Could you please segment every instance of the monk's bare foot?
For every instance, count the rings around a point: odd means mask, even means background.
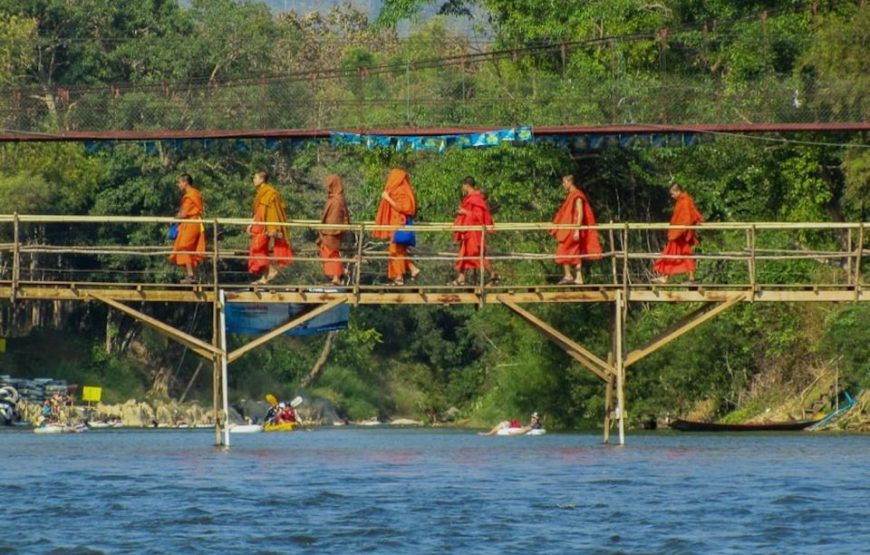
[[[268,283],[278,275],[278,270],[271,266],[270,265],[267,272],[263,277],[263,283]]]
[[[576,285],[583,285],[584,283],[584,281],[582,275],[578,273],[575,280],[572,282]]]
[[[666,276],[656,276],[650,280],[651,283],[658,284],[665,284],[669,281],[668,280]]]

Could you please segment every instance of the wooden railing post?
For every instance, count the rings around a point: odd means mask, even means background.
[[[618,279],[618,275],[616,255],[617,251],[615,241],[615,235],[612,228],[608,230],[609,236],[610,250],[613,254],[611,256],[611,267],[612,273],[613,285],[617,285],[619,283]],[[608,222],[611,224],[613,223],[612,219]]]
[[[16,301],[17,293],[19,285],[20,275],[20,235],[19,226],[20,224],[18,212],[13,213],[13,256],[12,279],[12,284],[10,298],[13,303]]]
[[[847,231],[847,246],[846,251],[848,254],[846,258],[846,262],[847,284],[852,284],[857,285],[857,281],[852,282],[853,272],[852,273],[853,265],[852,255],[853,249],[853,234],[851,226]]]
[[[356,300],[358,303],[360,296],[361,267],[363,262],[363,247],[365,232],[365,224],[360,224],[357,239],[357,248],[355,260],[356,265],[353,278],[353,293]]]
[[[623,293],[627,299],[629,284],[629,255],[628,251],[629,247],[629,224],[625,223],[623,226],[622,248],[623,248],[622,254],[623,260],[623,274],[622,279]]]
[[[486,235],[486,226],[482,224],[481,229],[481,237],[479,259],[479,285],[481,293],[480,298],[482,303],[484,297],[483,293],[485,285],[485,279],[484,258]]]
[[[219,251],[218,236],[219,229],[218,224],[218,220],[214,219],[212,223],[213,244],[212,259],[213,281],[212,286],[214,298],[217,299],[219,288],[218,270],[219,264]]]
[[[863,222],[859,225],[858,234],[858,245],[856,251],[856,260],[854,266],[855,275],[854,279],[855,291],[855,301],[860,300],[860,294],[862,286],[861,265],[862,261],[864,240],[865,234],[864,235],[865,226]]]
[[[757,277],[756,254],[756,227],[754,223],[749,230],[748,240],[750,252],[749,266],[751,294],[751,300],[755,299],[757,288]]]

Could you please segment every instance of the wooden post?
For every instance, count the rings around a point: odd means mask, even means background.
[[[218,263],[219,254],[218,239],[218,220],[213,220],[213,254],[212,258],[213,280],[212,286],[213,296],[213,331],[212,344],[218,351],[221,347],[221,315],[223,310],[222,301],[219,294]],[[225,356],[225,352],[221,354],[216,353],[212,355],[213,367],[213,418],[215,426],[215,445],[220,447],[222,443],[221,436],[219,398],[220,376],[222,360]]]
[[[624,296],[622,291],[617,291],[615,298],[615,327],[614,331],[615,339],[615,363],[616,375],[618,420],[619,440],[620,445],[625,445],[625,415],[626,411],[624,390],[625,384],[624,338],[625,301]]]
[[[10,299],[13,304],[16,300],[18,287],[19,287],[20,271],[20,242],[19,217],[16,211],[13,216],[13,257],[12,280]]]
[[[847,229],[847,252],[849,253],[846,258],[847,283],[851,282],[853,275],[852,269],[853,267],[852,253],[853,251],[853,237],[852,228]],[[853,284],[857,285],[857,281]]]
[[[618,279],[617,264],[616,255],[617,249],[616,247],[614,230],[612,228],[608,230],[609,235],[610,249],[613,254],[611,257],[611,265],[613,284],[615,285],[619,283]],[[609,223],[611,224],[614,222],[610,219]]]
[[[626,222],[623,227],[622,248],[623,246],[623,275],[622,277],[623,293],[626,299],[628,297],[629,275],[629,258],[628,254],[629,230],[629,226]]]
[[[483,302],[484,296],[483,292],[485,285],[485,278],[484,257],[485,247],[486,225],[481,225],[482,231],[480,247],[479,262],[479,279],[480,295],[481,303]]]
[[[608,445],[610,438],[611,414],[613,407],[612,399],[613,395],[613,375],[611,372],[606,380],[605,401],[604,430],[603,435],[603,443]],[[608,363],[612,365],[613,363],[613,352],[608,354]]]
[[[220,331],[220,351],[219,355],[220,360],[221,374],[222,410],[223,416],[222,420],[223,434],[223,447],[230,447],[229,423],[228,420],[229,415],[228,408],[228,360],[226,334],[225,306],[226,301],[224,292],[221,290],[219,295],[220,307],[219,317]]]
[[[750,259],[749,263],[751,294],[750,300],[754,300],[756,295],[757,287],[757,277],[756,254],[756,228],[754,223],[749,230],[748,240],[750,252]]]
[[[862,286],[861,266],[863,255],[864,233],[865,226],[863,222],[859,225],[858,236],[858,243],[856,255],[856,261],[854,265],[855,273],[855,300],[856,302],[860,300],[860,294]]]
[[[358,303],[360,295],[361,266],[362,266],[363,247],[365,232],[365,224],[360,224],[359,233],[357,240],[356,265],[353,280],[353,292],[357,303]]]

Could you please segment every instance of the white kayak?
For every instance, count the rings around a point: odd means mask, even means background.
[[[230,425],[229,430],[232,433],[256,433],[263,432],[263,426],[258,424],[241,424],[237,425]]]
[[[546,432],[546,430],[542,428],[528,430],[525,428],[500,428],[496,433],[496,435],[505,436],[535,435],[544,435]]]
[[[47,424],[34,428],[34,433],[41,434],[70,433],[78,433],[86,431],[88,429],[86,425],[69,426],[58,424]]]

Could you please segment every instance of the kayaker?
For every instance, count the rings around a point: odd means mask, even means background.
[[[285,423],[296,423],[297,419],[295,411],[292,407],[288,406],[283,402],[278,405],[279,409],[276,416],[276,421],[278,424]]]

